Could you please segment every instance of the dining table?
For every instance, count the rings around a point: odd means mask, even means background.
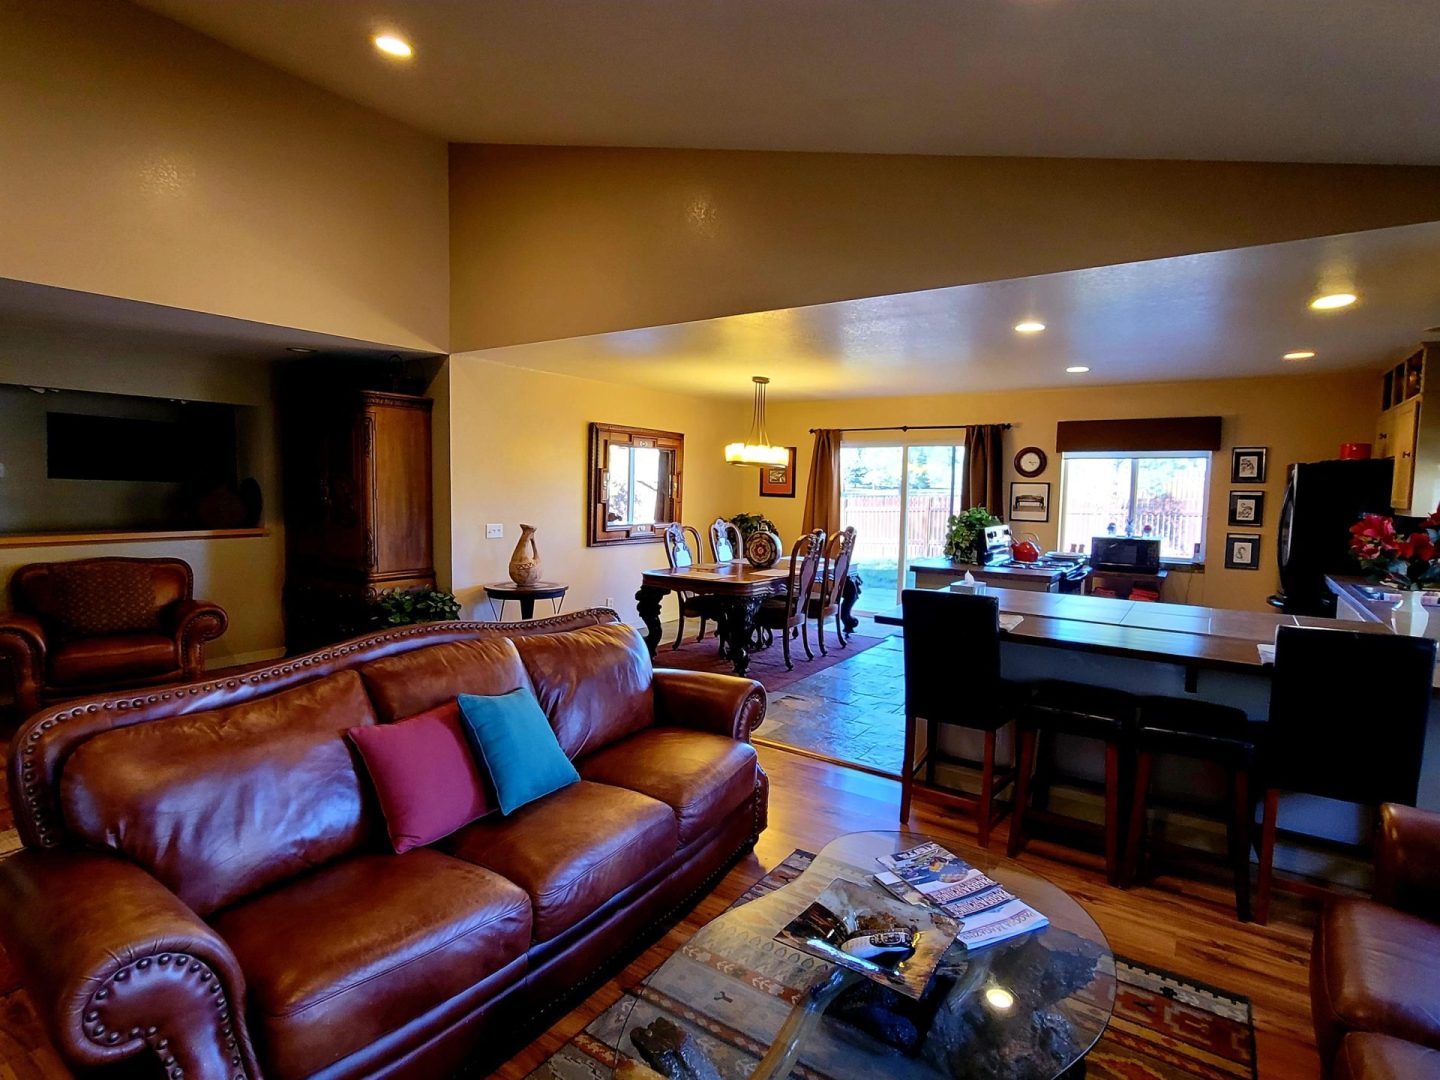
[[[714,598],[723,611],[719,632],[734,673],[743,677],[748,671],[751,653],[756,650],[755,618],[764,600],[785,595],[790,571],[790,559],[787,555],[768,568],[757,568],[744,559],[694,564],[676,569],[664,568],[643,571],[641,586],[636,595],[638,613],[646,628],[645,641],[652,658],[656,655],[662,636],[660,613],[664,593],[675,592]],[[853,633],[859,624],[852,611],[862,587],[859,574],[853,571],[848,576],[842,591],[840,617],[846,633]]]

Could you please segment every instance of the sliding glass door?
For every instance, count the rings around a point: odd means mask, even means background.
[[[880,610],[898,603],[900,590],[915,581],[907,567],[913,559],[943,554],[947,520],[957,509],[964,450],[960,443],[886,444],[852,444],[848,441],[841,447],[841,523],[857,529],[857,541],[852,563],[864,583],[859,610]]]

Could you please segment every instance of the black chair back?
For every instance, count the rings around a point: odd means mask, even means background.
[[[1278,630],[1266,742],[1267,786],[1366,805],[1396,802],[1414,806],[1417,795],[1437,651],[1435,640],[1382,633],[1281,626]]]
[[[964,725],[966,714],[979,713],[980,727],[991,727],[990,718],[998,715],[1002,707],[998,599],[992,596],[960,594],[941,590],[906,589],[901,593],[904,628],[904,669],[907,714]]]

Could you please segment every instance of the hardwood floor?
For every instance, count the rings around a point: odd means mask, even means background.
[[[1315,909],[1280,893],[1268,928],[1236,922],[1227,870],[1218,867],[1214,883],[1166,878],[1125,891],[1106,885],[1101,858],[1033,840],[1020,861],[1071,892],[1092,914],[1118,954],[1250,997],[1254,1006],[1259,1074],[1262,1080],[1313,1080],[1319,1073],[1310,1020],[1307,971]],[[638,981],[796,847],[814,851],[841,833],[870,829],[898,829],[898,782],[762,746],[759,754],[771,778],[770,825],[752,854],[735,867],[683,922],[496,1072],[503,1080],[520,1080],[618,998],[622,986]],[[948,809],[917,803],[908,831],[935,836],[961,855],[976,848],[973,821]],[[1008,831],[1003,824],[992,836],[992,852],[1003,852]]]
[[[1319,1073],[1310,1026],[1307,974],[1314,909],[1285,894],[1278,895],[1270,926],[1264,928],[1236,923],[1226,870],[1217,869],[1214,883],[1166,878],[1124,892],[1105,884],[1100,858],[1034,841],[1021,861],[1071,892],[1093,915],[1119,954],[1251,997],[1254,1005],[1259,1073],[1262,1080],[1313,1080]],[[637,981],[796,847],[816,851],[834,837],[849,831],[898,828],[898,782],[770,748],[760,748],[761,760],[772,778],[770,824],[754,852],[735,867],[689,916],[499,1070],[498,1077],[520,1080],[618,998],[622,987]],[[47,1080],[69,1076],[44,1040],[25,994],[5,975],[0,991],[0,1080]],[[918,803],[909,831],[933,835],[961,854],[975,849],[972,820],[947,809]],[[1007,830],[1002,824],[992,839],[992,851],[1003,851]]]

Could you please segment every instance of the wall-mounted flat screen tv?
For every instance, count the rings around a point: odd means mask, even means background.
[[[47,413],[47,474],[50,479],[140,481],[211,485],[234,482],[236,469],[236,439],[233,407],[190,405],[183,420],[158,420],[57,412]]]

